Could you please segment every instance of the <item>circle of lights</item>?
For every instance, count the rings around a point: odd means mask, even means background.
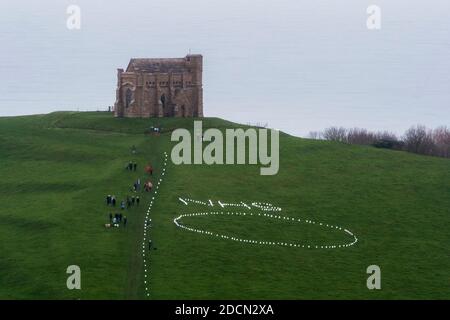
[[[288,217],[275,214],[243,212],[230,212],[217,211],[213,212],[199,212],[183,214],[180,215],[173,220],[174,224],[181,229],[188,231],[237,242],[249,244],[269,246],[275,246],[292,247],[312,249],[332,249],[350,247],[357,243],[358,239],[352,232],[347,229],[337,226],[305,219]],[[352,237],[352,241],[344,244],[313,245],[294,242],[272,241],[263,241],[251,239],[246,239],[200,229],[187,226],[181,223],[182,218],[201,216],[210,216],[212,215],[223,215],[235,217],[244,216],[251,216],[288,221],[294,223],[303,223],[320,226],[328,228],[342,231]]]

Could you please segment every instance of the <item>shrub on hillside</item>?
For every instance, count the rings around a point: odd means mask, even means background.
[[[330,127],[321,132],[310,132],[309,137],[313,139],[322,139],[352,144],[365,145],[371,145],[380,148],[385,148],[389,149],[402,150],[415,153],[450,158],[450,129],[444,126],[439,127],[433,130],[428,129],[422,125],[416,125],[408,129],[400,140],[395,134],[387,131],[382,131],[376,132],[361,128],[354,128],[348,129],[341,127]]]
[[[374,147],[381,148],[397,150],[402,150],[404,146],[403,142],[396,139],[383,138],[377,140],[372,144]]]

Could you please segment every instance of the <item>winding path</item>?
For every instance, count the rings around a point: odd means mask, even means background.
[[[167,152],[164,152],[164,160],[162,172],[160,177],[156,185],[155,189],[154,194],[151,199],[145,218],[144,227],[142,247],[142,251],[144,274],[144,283],[145,293],[148,298],[150,295],[150,248],[146,248],[146,243],[148,246],[148,241],[150,241],[150,232],[151,226],[150,224],[151,220],[150,215],[153,204],[157,197],[159,188],[164,178],[166,171],[168,157]]]

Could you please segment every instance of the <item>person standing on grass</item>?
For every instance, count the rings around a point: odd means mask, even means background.
[[[151,182],[152,181],[147,181],[145,185],[145,189],[148,193],[149,192],[151,191],[153,186]]]
[[[123,201],[121,201],[121,209],[124,210],[125,208],[125,202]]]
[[[112,206],[115,207],[116,205],[116,199],[114,195],[112,198]]]
[[[113,217],[112,213],[109,213],[109,218],[111,224]]]
[[[136,161],[133,165],[134,171],[138,170],[137,169],[137,165]]]
[[[148,243],[148,248],[150,251],[152,244],[152,240],[150,239]]]
[[[138,195],[136,198],[136,204],[139,205],[140,201],[140,199]]]
[[[124,227],[126,227],[127,223],[127,217],[125,216],[124,215],[123,222]]]

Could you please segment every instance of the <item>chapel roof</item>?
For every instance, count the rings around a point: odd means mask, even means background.
[[[185,58],[132,58],[127,68],[127,72],[137,72],[160,73],[182,73],[188,71]]]

